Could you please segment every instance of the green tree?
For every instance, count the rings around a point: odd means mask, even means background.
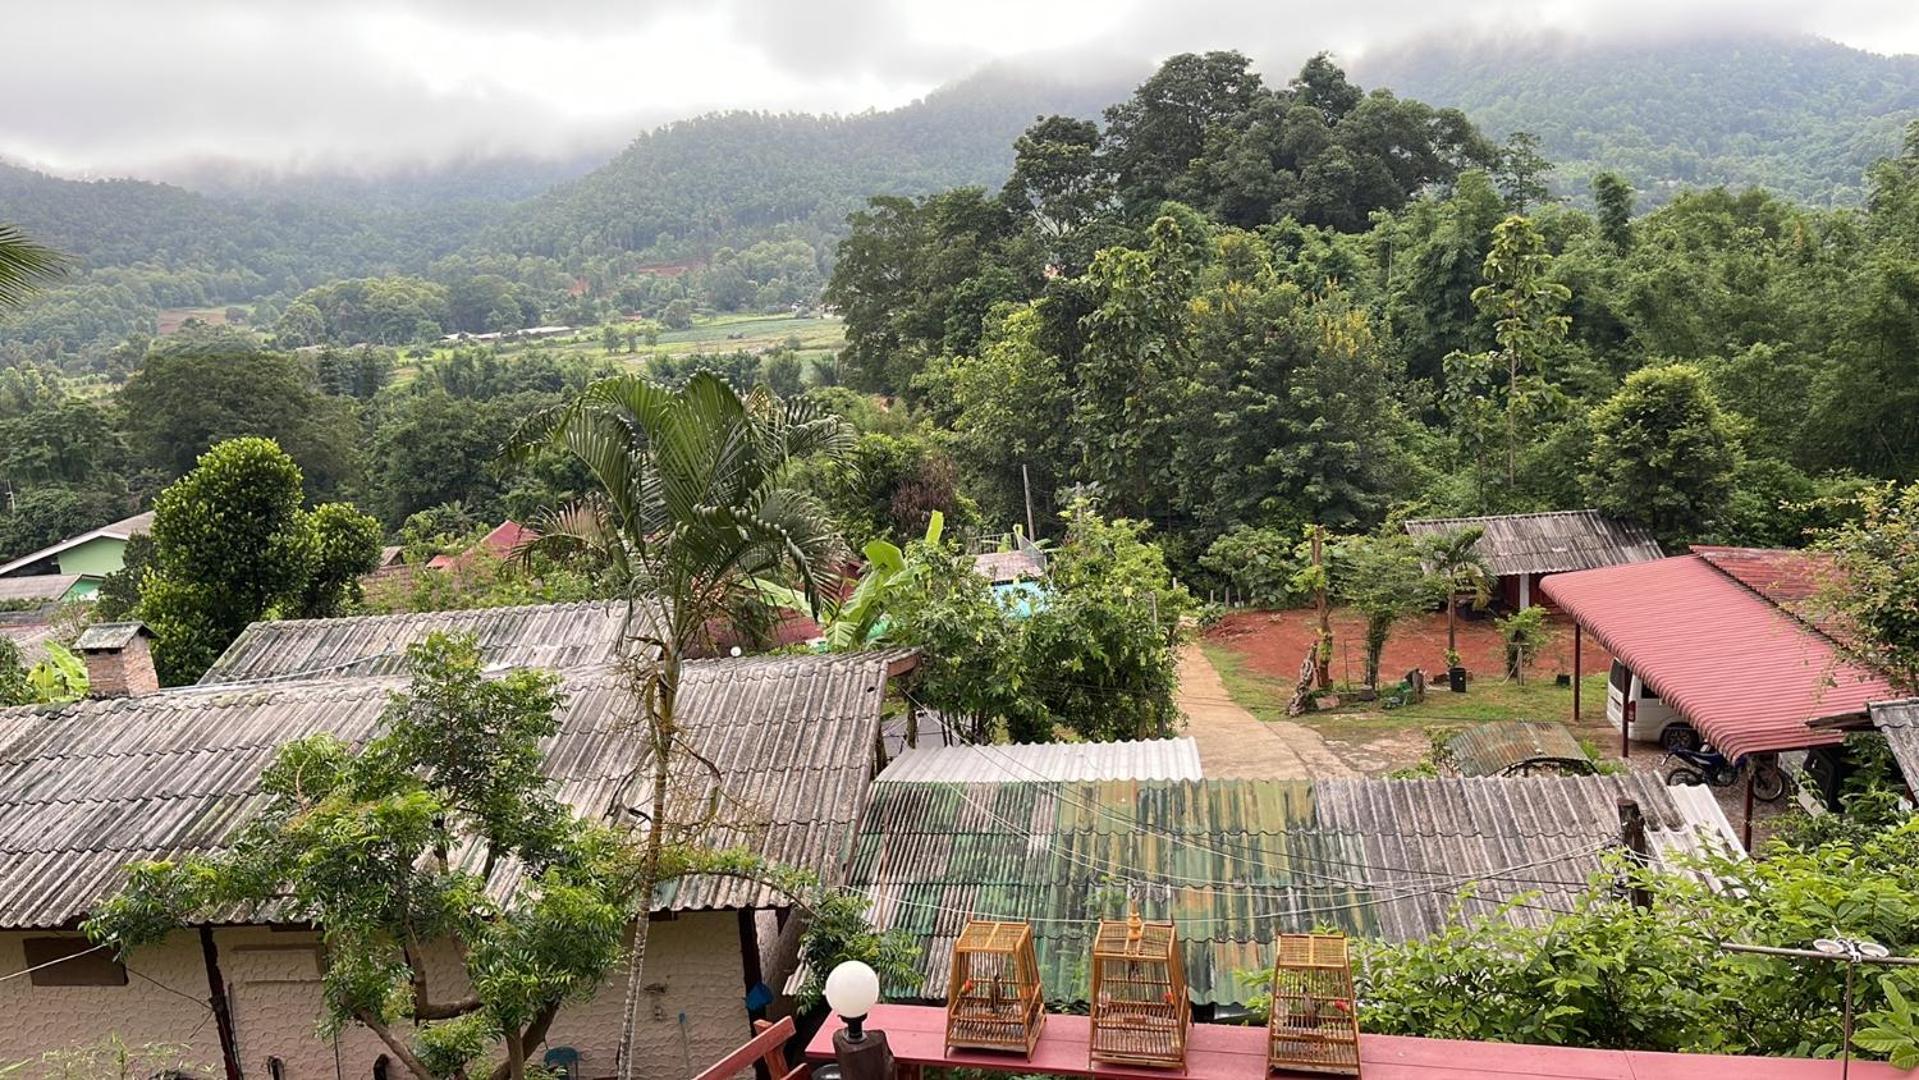
[[[605,584],[627,603],[627,659],[636,699],[644,703],[642,737],[652,757],[653,800],[639,874],[639,895],[650,895],[664,868],[669,778],[678,753],[677,698],[684,658],[711,642],[715,627],[736,619],[742,608],[765,603],[758,581],[794,578],[813,611],[836,581],[843,544],[819,502],[791,484],[797,462],[816,455],[832,458],[846,454],[852,440],[843,422],[803,400],[784,403],[762,387],[742,397],[721,378],[702,372],[674,391],[631,375],[600,380],[569,402],[530,418],[510,441],[511,452],[521,457],[549,447],[579,459],[596,481],[597,490],[571,507],[542,519],[535,550],[560,558],[585,558],[604,568]],[[642,994],[648,924],[636,924],[622,1027],[620,1076],[631,1077],[634,1023]]]
[[[1394,624],[1406,617],[1427,609],[1446,592],[1443,582],[1425,568],[1425,554],[1409,535],[1391,524],[1378,534],[1345,539],[1333,546],[1331,580],[1333,594],[1362,614],[1366,620],[1364,676],[1365,685],[1378,687],[1381,658]]]
[[[121,392],[129,446],[145,462],[170,477],[184,475],[203,451],[222,441],[243,436],[262,436],[275,440],[299,464],[312,494],[331,492],[355,473],[359,428],[351,401],[322,394],[307,367],[294,357],[261,350],[249,337],[222,334],[188,338],[155,347]]]
[[[0,706],[10,706],[30,703],[35,700],[33,687],[28,677],[28,671],[18,645],[11,638],[0,638]]]
[[[1672,545],[1703,534],[1727,505],[1741,454],[1735,427],[1721,411],[1699,367],[1673,363],[1632,373],[1619,392],[1595,410],[1591,421],[1594,436],[1587,481],[1589,495],[1595,507],[1608,514],[1646,525],[1664,544]]]
[[[1919,692],[1919,484],[1871,486],[1860,494],[1858,519],[1823,530],[1817,538],[1818,547],[1832,554],[1838,572],[1821,587],[1817,605],[1851,631],[1835,637],[1857,659],[1890,677],[1908,691]]]
[[[244,438],[225,441],[204,454],[191,472],[161,493],[155,504],[152,559],[142,583],[136,613],[153,631],[155,664],[163,683],[174,685],[194,681],[249,623],[276,611],[291,615],[333,615],[355,590],[357,576],[372,571],[378,555],[378,525],[348,506],[333,504],[308,513],[301,509],[302,478],[297,464],[269,439]]]
[[[1490,597],[1495,578],[1490,565],[1477,546],[1485,534],[1483,527],[1471,526],[1430,538],[1423,552],[1425,563],[1442,584],[1447,611],[1447,659],[1450,666],[1459,666],[1456,634],[1459,597],[1463,593],[1471,596],[1475,607],[1483,606]]]
[[[104,903],[86,927],[91,937],[126,953],[158,942],[172,929],[234,910],[276,904],[292,918],[320,927],[324,1033],[356,1023],[373,1032],[404,1067],[421,1080],[433,1080],[486,1066],[494,1080],[519,1079],[562,1004],[589,996],[619,959],[625,926],[651,892],[639,888],[638,854],[621,833],[571,814],[548,790],[539,742],[555,733],[562,696],[555,675],[526,668],[488,678],[475,640],[435,634],[407,650],[412,683],[387,704],[375,737],[359,750],[325,733],[282,746],[260,783],[267,803],[226,852],[136,865],[124,890]],[[528,867],[527,879],[510,898],[497,900],[487,889],[492,869],[508,859]],[[466,989],[443,984],[426,950],[449,942],[463,962]],[[469,842],[485,855],[482,867],[469,867],[446,856]]]
[[[1555,169],[1540,151],[1539,137],[1528,131],[1513,131],[1500,150],[1493,171],[1496,183],[1505,199],[1507,209],[1514,214],[1524,214],[1531,206],[1552,201],[1547,179]]]
[[[1506,490],[1516,487],[1519,458],[1535,424],[1557,400],[1545,374],[1547,357],[1565,340],[1571,320],[1560,311],[1571,290],[1548,277],[1551,260],[1543,238],[1531,220],[1514,214],[1497,226],[1482,270],[1486,283],[1473,291],[1471,300],[1493,323],[1497,351],[1479,356],[1447,357],[1447,397],[1457,428],[1483,467],[1487,448],[1503,441]]]
[[[1601,235],[1616,253],[1623,255],[1631,250],[1633,243],[1631,222],[1634,206],[1634,193],[1630,184],[1616,173],[1602,172],[1593,177],[1592,190],[1597,209],[1598,222]]]

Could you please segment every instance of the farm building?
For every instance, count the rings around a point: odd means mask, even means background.
[[[118,964],[75,932],[90,910],[120,884],[128,862],[220,850],[260,804],[259,778],[281,743],[321,731],[356,741],[371,735],[390,692],[404,685],[403,649],[435,629],[473,632],[492,664],[555,667],[567,696],[559,732],[544,749],[559,798],[583,816],[618,822],[636,796],[628,787],[646,752],[629,727],[635,706],[610,656],[620,625],[611,604],[576,604],[423,615],[255,624],[197,686],[151,692],[151,667],[137,623],[104,630],[83,648],[96,687],[127,687],[127,697],[0,710],[0,969],[71,958],[0,986],[12,1022],[0,1031],[0,1061],[117,1032],[129,1042],[183,1042],[209,1075],[231,1062],[249,1074],[297,1080],[373,1075],[383,1046],[357,1027],[327,1041],[314,1034],[320,1006],[315,938],[305,927],[267,922],[188,928]],[[691,660],[680,700],[681,722],[695,749],[718,766],[718,780],[698,769],[700,789],[715,787],[728,811],[708,831],[713,846],[744,845],[776,861],[836,877],[844,844],[865,807],[888,680],[911,661],[904,653]],[[641,1075],[681,1075],[686,1062],[715,1058],[750,1035],[746,998],[756,985],[781,986],[799,929],[782,895],[743,880],[687,878],[661,888],[655,909],[637,1067]],[[625,977],[618,972],[596,998],[568,1006],[556,1021],[547,1045],[575,1050],[581,1076],[611,1074]],[[460,964],[450,951],[428,957],[437,974],[459,985]],[[488,887],[502,897],[517,886],[517,871],[501,868]],[[212,999],[229,1007],[231,1023],[213,1023]]]
[[[847,865],[847,883],[873,898],[876,925],[908,931],[921,945],[922,984],[892,989],[894,999],[943,999],[955,935],[968,916],[1031,922],[1048,1000],[1085,1000],[1085,960],[1094,921],[1136,905],[1141,917],[1179,922],[1188,988],[1197,1007],[1243,1007],[1249,991],[1236,974],[1269,966],[1274,933],[1334,925],[1354,934],[1402,941],[1432,934],[1458,916],[1487,913],[1519,893],[1536,892],[1539,908],[1564,908],[1602,868],[1602,851],[1619,843],[1619,798],[1635,799],[1647,821],[1653,857],[1737,847],[1731,826],[1705,788],[1666,788],[1655,776],[1630,775],[1508,779],[1275,781],[1268,780],[877,782]],[[1520,922],[1544,919],[1538,908],[1515,907],[1506,916]]]
[[[1550,574],[1661,559],[1664,553],[1651,535],[1642,528],[1587,510],[1523,514],[1407,520],[1404,527],[1416,539],[1439,538],[1473,527],[1484,531],[1476,547],[1496,577],[1495,599],[1504,610],[1520,610],[1536,602],[1541,577]]]
[[[123,568],[125,548],[130,537],[149,532],[154,515],[147,512],[114,522],[22,556],[0,566],[0,579],[46,576],[73,577],[79,579],[68,584],[58,599],[86,597],[96,593],[101,578]]]

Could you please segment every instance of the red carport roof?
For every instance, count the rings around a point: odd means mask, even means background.
[[[1806,626],[1695,554],[1655,561],[1554,575],[1543,579],[1542,591],[1634,670],[1662,698],[1688,717],[1712,744],[1729,757],[1839,742],[1843,733],[1810,729],[1807,722],[1864,712],[1867,702],[1899,696],[1881,676],[1843,659],[1832,640]]]

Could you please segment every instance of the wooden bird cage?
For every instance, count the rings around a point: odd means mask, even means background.
[[[1360,1071],[1356,1009],[1347,938],[1337,935],[1279,934],[1272,983],[1272,1006],[1269,1024],[1269,1071],[1280,1069],[1358,1076]]]
[[[949,1051],[958,1048],[1016,1051],[1031,1057],[1045,1020],[1043,996],[1031,927],[1024,923],[969,920],[954,946],[949,983],[945,1041]]]
[[[1171,922],[1143,922],[1132,912],[1126,920],[1101,920],[1093,945],[1090,1012],[1091,1034],[1090,1058],[1095,1062],[1184,1069],[1191,1009],[1175,927]]]

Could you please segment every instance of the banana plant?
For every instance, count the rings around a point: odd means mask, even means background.
[[[859,649],[880,634],[889,598],[911,579],[911,570],[901,549],[891,542],[875,539],[862,548],[866,566],[857,584],[844,600],[828,597],[822,603],[823,635],[829,652]],[[780,606],[805,611],[804,597],[797,591],[774,582],[758,581],[759,586],[768,599]],[[943,533],[943,514],[937,510],[932,513],[924,539],[928,545],[937,545]]]
[[[56,642],[45,642],[47,657],[30,668],[27,675],[35,700],[41,703],[64,703],[78,700],[86,695],[90,686],[85,663],[68,649]]]

